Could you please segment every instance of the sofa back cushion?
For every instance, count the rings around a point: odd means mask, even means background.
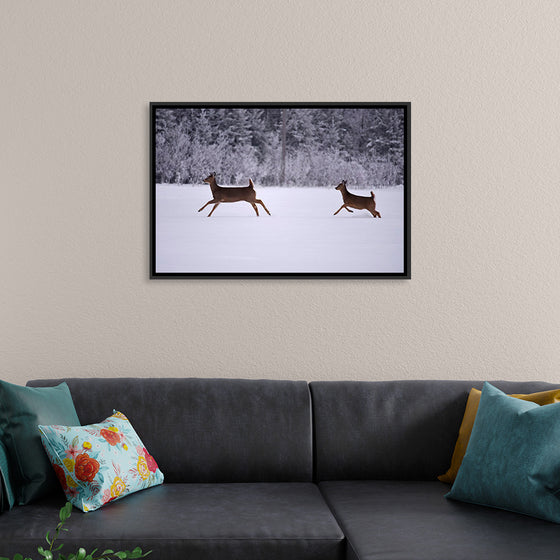
[[[81,425],[97,423],[117,409],[127,416],[145,445],[157,462],[167,482],[251,482],[310,481],[312,477],[312,443],[310,397],[307,384],[303,381],[172,378],[71,378],[29,381],[30,386],[50,386],[67,381]]]
[[[365,480],[369,479],[408,480],[433,480],[448,468],[471,387],[482,388],[482,382],[462,381],[418,380],[419,381],[343,382],[311,382],[311,388],[315,435],[316,479],[321,480]],[[493,385],[507,393],[528,393],[553,389],[558,386],[542,382],[514,382],[492,381]]]

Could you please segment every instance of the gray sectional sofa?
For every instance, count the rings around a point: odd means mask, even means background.
[[[125,550],[138,546],[152,551],[152,560],[444,560],[557,558],[560,547],[560,528],[555,524],[504,511],[444,499],[449,487],[435,479],[448,468],[470,387],[481,387],[482,382],[454,381],[320,382],[259,380],[134,378],[84,379],[30,380],[28,386],[51,386],[67,381],[81,424],[97,423],[116,409],[126,414],[165,476],[164,484],[131,495],[87,514],[74,510],[64,542],[92,548],[109,546]],[[58,510],[65,502],[62,492],[26,506],[20,506],[0,516],[0,557],[20,553],[36,556],[36,548],[56,522]],[[547,383],[492,382],[508,393],[527,393],[555,388]]]

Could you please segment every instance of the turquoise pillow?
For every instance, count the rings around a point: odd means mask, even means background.
[[[8,455],[5,446],[0,439],[0,497],[1,495],[0,504],[0,511],[10,510],[14,506],[15,500],[13,487],[11,481],[8,459]]]
[[[26,387],[0,381],[0,439],[6,448],[11,476],[11,484],[15,492],[15,500],[18,504],[23,505],[60,489],[42,445],[37,424],[56,424],[80,425],[68,386],[64,383],[54,387],[42,387],[38,388]]]
[[[490,384],[484,383],[478,410],[466,453],[454,484],[447,498],[503,509],[532,516],[560,524],[560,403],[541,406],[535,403],[510,397]]]
[[[94,510],[109,502],[123,497],[131,493],[162,483],[164,478],[156,462],[147,450],[125,415],[115,411],[113,415],[98,424],[78,427],[54,425],[48,426],[39,426],[42,442],[69,502],[85,512]]]

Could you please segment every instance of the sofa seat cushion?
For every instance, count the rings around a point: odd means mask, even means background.
[[[420,481],[335,481],[321,483],[320,488],[348,540],[348,560],[471,560],[475,558],[498,560],[540,560],[557,559],[560,548],[560,532],[556,524],[515,513],[444,499],[449,487],[438,482]]]
[[[290,560],[343,560],[345,547],[344,537],[317,486],[311,483],[247,483],[201,484],[174,483],[161,485],[126,497],[94,512],[83,513],[75,508],[67,524],[69,530],[64,536],[63,555],[75,551],[75,545],[84,546],[89,552],[94,548],[131,549],[139,545],[144,551],[153,550],[149,557],[153,560],[249,560],[258,558]],[[0,556],[11,556],[17,552],[36,556],[36,547],[44,544],[44,536],[47,530],[53,530],[57,522],[58,509],[64,504],[51,500],[13,509],[0,517]]]

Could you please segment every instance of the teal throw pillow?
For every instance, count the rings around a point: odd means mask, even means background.
[[[448,498],[512,511],[559,523],[560,517],[560,403],[541,406],[535,403],[510,397],[490,384],[484,383],[478,410],[466,453],[451,491],[445,496]]]
[[[21,506],[60,489],[42,445],[39,432],[37,428],[38,424],[56,424],[80,425],[68,386],[64,383],[54,387],[42,387],[38,388],[26,387],[0,381],[0,439],[6,448],[10,470],[11,484],[15,492],[15,501]]]
[[[14,505],[15,501],[15,497],[12,483],[11,482],[10,470],[8,460],[8,455],[5,446],[0,439],[0,511],[10,510]]]
[[[156,462],[147,450],[125,415],[115,411],[113,415],[98,424],[78,427],[54,425],[48,426],[39,426],[42,441],[58,478],[69,501],[75,506],[85,512],[94,510],[109,502],[127,495],[162,483],[164,478]]]

